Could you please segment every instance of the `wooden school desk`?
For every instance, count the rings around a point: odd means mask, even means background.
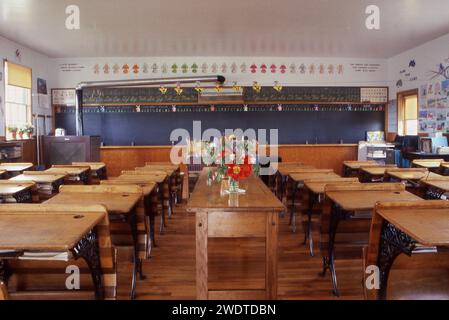
[[[187,205],[187,210],[196,214],[196,267],[197,299],[277,299],[277,265],[278,255],[277,251],[278,241],[278,213],[285,209],[282,204],[270,191],[258,177],[251,176],[240,184],[247,189],[244,194],[222,194],[220,183],[207,184],[209,168],[205,168],[202,172]],[[208,240],[212,238],[246,238],[250,239],[265,238],[265,281],[264,286],[253,290],[246,290],[239,288],[222,290],[218,288],[210,290],[208,284],[209,275],[208,270]],[[235,248],[229,248],[232,252]]]
[[[24,171],[23,174],[14,177],[9,180],[11,181],[22,182],[27,181],[31,181],[36,183],[40,200],[44,200],[48,199],[52,197],[59,192],[59,188],[64,182],[66,174],[52,174],[47,172],[39,171]]]
[[[102,231],[98,229],[105,219],[106,212],[103,206],[87,206],[71,207],[66,205],[59,206],[7,204],[0,206],[0,255],[0,281],[8,284],[9,275],[15,272],[14,264],[16,259],[37,260],[67,260],[83,258],[90,270],[96,299],[104,299],[104,281],[102,268],[107,267],[107,262],[101,256],[99,236]]]
[[[360,167],[359,172],[359,178],[360,182],[365,182],[363,183],[372,182],[382,182],[384,179],[385,173],[387,169],[393,169],[397,168],[396,165],[387,165],[383,166],[374,166]]]
[[[91,178],[94,180],[103,180],[107,179],[107,173],[106,164],[102,162],[72,162],[73,167],[74,166],[89,166],[91,171]],[[99,181],[94,181],[97,182]]]
[[[287,189],[288,177],[290,173],[293,173],[299,170],[304,169],[313,169],[313,166],[305,165],[299,162],[294,162],[292,163],[288,162],[286,163],[278,163],[278,169],[274,177],[274,186],[271,186],[272,190],[274,189],[275,194],[281,201],[285,195],[286,197]]]
[[[66,174],[67,176],[64,184],[82,184],[87,185],[91,183],[91,174],[89,166],[82,166],[60,165],[54,165],[43,172],[52,173]]]
[[[303,202],[306,206],[307,217],[308,217],[304,241],[305,245],[309,239],[309,245],[310,255],[314,256],[313,242],[312,227],[312,216],[313,212],[316,208],[315,207],[322,202],[324,194],[325,186],[328,184],[358,183],[359,183],[358,178],[354,177],[350,177],[344,178],[340,177],[336,177],[332,175],[326,175],[328,176],[316,177],[309,179],[304,180],[305,197]]]
[[[342,230],[354,239],[353,245],[360,258],[361,254],[361,244],[368,242],[368,235],[372,210],[377,202],[384,201],[413,201],[422,200],[421,198],[405,190],[404,184],[400,183],[381,183],[379,184],[356,184],[334,185],[330,184],[325,186],[325,197],[329,204],[322,214],[322,239],[328,239],[328,241],[322,241],[321,246],[323,254],[323,268],[322,275],[324,276],[327,269],[330,269],[333,289],[333,293],[339,297],[335,267],[335,241],[337,232],[340,224],[346,220],[345,226],[340,225]],[[351,230],[351,225],[357,226],[357,230]],[[350,249],[350,245],[346,245],[344,249]],[[345,242],[351,244],[348,238]]]
[[[151,253],[153,246],[156,246],[154,226],[155,226],[155,214],[157,210],[157,202],[159,190],[156,182],[145,181],[143,180],[141,181],[121,179],[114,179],[112,180],[101,180],[101,185],[136,185],[143,189],[142,190],[144,196],[141,200],[141,203],[137,206],[143,208],[145,212],[145,217],[148,218],[148,223],[146,220],[145,226],[145,230],[147,234],[144,237],[144,241],[146,250],[144,255],[139,258],[144,259],[150,259]],[[138,243],[141,243],[140,239]]]
[[[30,170],[34,167],[33,163],[0,163],[0,171],[6,171],[10,178],[11,177],[15,175],[23,173],[25,171]]]
[[[295,202],[299,188],[302,187],[304,180],[323,177],[327,178],[332,177],[341,177],[335,173],[334,173],[332,169],[313,169],[301,168],[303,169],[298,169],[288,175],[288,183],[292,191],[291,192],[290,220],[290,224],[292,227],[292,231],[296,233],[296,217]],[[289,201],[288,192],[287,194],[287,204]]]
[[[441,174],[445,176],[448,176],[449,174],[449,162],[442,162],[440,166],[441,166],[440,173]]]
[[[75,185],[65,185],[60,187],[60,193],[44,203],[50,204],[81,205],[100,204],[105,206],[108,212],[110,222],[120,225],[127,221],[128,227],[117,230],[113,229],[112,238],[115,245],[129,244],[129,240],[124,238],[132,238],[134,263],[131,293],[131,299],[135,298],[136,277],[139,272],[142,278],[142,262],[139,256],[138,227],[138,221],[144,222],[144,213],[136,210],[137,205],[139,201],[143,196],[141,188],[135,185],[116,186],[96,185],[89,186]],[[142,216],[138,217],[139,212]]]
[[[367,290],[369,299],[386,299],[390,270],[398,256],[402,254],[412,256],[413,252],[420,247],[427,247],[429,253],[421,253],[427,256],[420,264],[420,268],[436,268],[438,264],[445,264],[445,271],[443,276],[447,276],[448,265],[447,250],[449,243],[449,202],[436,200],[425,200],[411,203],[380,203],[375,207],[372,221],[369,244],[365,258],[365,265],[377,265],[379,269],[380,281],[380,289]],[[443,282],[440,276],[435,282]],[[445,260],[440,256],[446,252]],[[439,250],[445,248],[441,254]],[[413,267],[410,260],[409,267]]]
[[[442,177],[426,179],[421,179],[420,182],[424,189],[424,198],[429,200],[434,199],[442,199],[447,200],[445,199],[447,198],[443,197],[448,191],[449,193],[449,177],[443,176]]]
[[[0,180],[0,197],[2,202],[10,202],[10,199],[14,199],[15,203],[33,203],[33,193],[36,188],[36,184],[33,182],[17,182],[9,180]]]
[[[444,162],[444,159],[416,159],[412,161],[412,167],[425,168],[426,168],[430,171],[437,173],[439,173],[441,164],[442,163]]]
[[[352,160],[348,161],[344,161],[343,164],[343,176],[345,177],[354,176],[358,176],[358,172],[360,168],[360,167],[375,166],[379,166],[378,162],[374,160],[365,160],[363,161]]]
[[[178,203],[182,202],[183,182],[184,176],[184,172],[181,172],[180,165],[171,164],[171,163],[163,165],[147,162],[145,167],[141,168],[136,168],[136,170],[156,170],[160,169],[165,170],[169,177],[170,193],[172,197],[172,201]]]

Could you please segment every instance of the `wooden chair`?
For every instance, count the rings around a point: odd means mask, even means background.
[[[30,300],[51,299],[94,299],[92,280],[87,264],[83,259],[64,261],[56,260],[8,259],[8,267],[12,273],[7,284],[3,284],[2,289],[10,299]],[[67,213],[73,212],[74,215],[94,213],[105,213],[104,218],[96,227],[100,256],[100,265],[102,272],[102,281],[105,299],[116,299],[117,283],[117,270],[116,251],[111,242],[109,219],[104,206],[99,205],[89,206],[67,205],[33,204],[6,204],[0,206],[0,213],[45,213],[51,214],[56,212]],[[76,265],[80,270],[80,283],[82,290],[67,290],[65,285],[68,275],[65,268],[70,265]]]
[[[390,270],[390,274],[388,279],[387,294],[388,300],[395,299],[445,299],[449,299],[449,252],[446,248],[427,247],[417,244],[416,248],[412,251],[410,256],[401,253],[395,260]],[[373,289],[368,289],[365,283],[371,273],[365,272],[368,266],[377,266],[379,255],[380,234],[384,219],[376,212],[383,210],[405,209],[410,211],[410,219],[413,219],[413,209],[426,209],[429,213],[433,209],[441,209],[449,211],[449,202],[438,200],[422,200],[424,201],[404,202],[388,202],[378,203],[373,211],[373,216],[370,227],[370,234],[368,246],[364,248],[363,261],[363,287],[365,299],[373,300],[380,299],[379,290]],[[424,228],[432,228],[432,224],[425,226],[425,220],[421,222]]]

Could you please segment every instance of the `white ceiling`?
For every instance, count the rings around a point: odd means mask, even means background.
[[[142,56],[282,56],[387,58],[443,35],[449,33],[449,0],[242,0],[27,0],[0,0],[0,35],[53,57]],[[381,31],[367,30],[365,26],[365,7],[371,4],[379,5],[381,12]],[[81,12],[81,30],[70,31],[65,28],[65,7],[72,4],[79,5]]]

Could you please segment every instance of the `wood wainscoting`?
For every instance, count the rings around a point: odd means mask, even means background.
[[[278,151],[279,156],[281,157],[283,162],[292,162],[299,161],[317,168],[326,168],[333,169],[336,173],[341,174],[343,160],[357,160],[357,144],[323,144],[309,145],[305,144],[303,145],[280,145]],[[170,161],[170,154],[171,146],[106,146],[101,148],[101,161],[106,164],[109,177],[118,176],[122,170],[131,170],[136,167],[145,165],[146,162],[155,162]]]

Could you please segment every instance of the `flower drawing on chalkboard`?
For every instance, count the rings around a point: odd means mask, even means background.
[[[207,63],[203,63],[201,66],[201,72],[203,73],[207,73],[208,71],[208,65]]]
[[[94,74],[99,74],[100,72],[100,68],[99,64],[95,64],[93,70],[94,68]]]
[[[113,72],[114,74],[118,74],[120,70],[120,66],[116,63],[117,64],[114,64],[113,68],[112,66]]]
[[[124,64],[122,67],[123,72],[124,74],[128,74],[129,72],[129,66],[128,64]]]
[[[260,93],[262,88],[261,88],[260,84],[256,81],[254,81],[253,84],[252,89],[253,87],[254,92],[259,93]]]
[[[289,67],[290,71],[291,74],[295,74],[296,72],[296,66],[293,62]]]

